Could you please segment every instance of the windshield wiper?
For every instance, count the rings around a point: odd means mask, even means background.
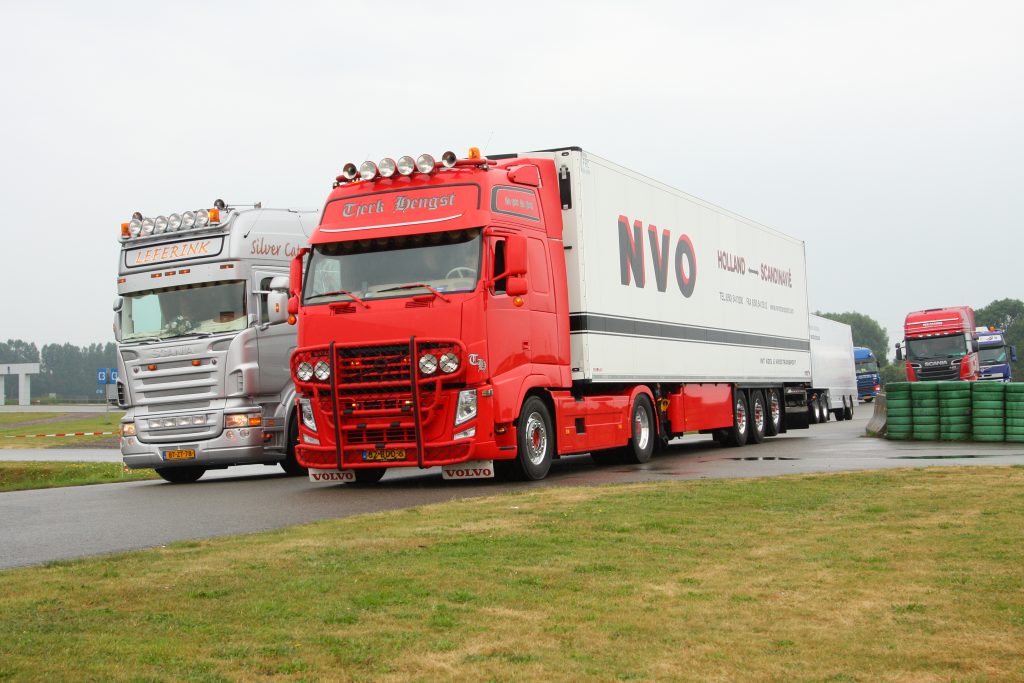
[[[349,291],[342,289],[333,291],[314,295],[306,297],[306,301],[343,294],[348,296],[353,300],[366,308],[370,308],[364,301]]]
[[[428,290],[448,304],[451,300],[444,296],[441,292],[427,284],[421,283],[414,283],[378,290],[378,293],[388,292],[416,288],[423,288]]]
[[[163,341],[163,338],[156,336],[147,336],[145,337],[131,338],[122,340],[122,343],[152,343],[159,342]]]

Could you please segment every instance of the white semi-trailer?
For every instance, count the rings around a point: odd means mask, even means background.
[[[212,209],[148,218],[138,214],[122,226],[115,312],[115,334],[118,344],[118,402],[128,410],[121,424],[121,452],[128,468],[152,468],[168,482],[185,483],[197,480],[207,470],[242,464],[279,464],[290,474],[306,473],[294,458],[296,436],[295,395],[287,360],[295,345],[295,327],[270,321],[267,298],[273,288],[287,288],[288,264],[306,241],[319,214],[311,210],[229,207],[219,200]]]
[[[847,324],[812,314],[809,317],[810,338],[811,388],[808,400],[809,420],[813,423],[828,421],[831,414],[836,420],[852,419],[857,396],[857,378],[851,327]]]
[[[293,263],[291,309],[299,320],[299,346],[291,362],[302,409],[298,461],[313,469],[348,471],[355,481],[375,481],[387,468],[447,466],[458,476],[492,476],[495,470],[539,480],[558,456],[586,452],[644,463],[658,442],[698,430],[732,446],[758,442],[790,427],[807,427],[807,394],[811,381],[804,243],[579,149],[567,148],[487,159],[444,154],[440,165],[429,155],[344,166],[306,253]]]

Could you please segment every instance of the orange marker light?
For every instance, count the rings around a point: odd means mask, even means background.
[[[216,223],[220,221],[220,210],[216,208],[208,210],[208,217],[210,223]]]
[[[291,325],[295,325],[297,321],[297,319],[295,315],[289,315],[288,320],[288,324]]]
[[[518,296],[513,299],[513,303],[516,307],[520,307],[524,305],[524,299],[520,296]]]
[[[481,154],[479,148],[475,147],[469,148],[468,158],[473,159],[481,159]]]
[[[249,426],[260,426],[262,423],[262,419],[259,415],[254,417],[249,417],[248,422]]]
[[[121,238],[127,238],[130,236],[129,227],[129,223],[121,223]]]
[[[155,364],[149,364],[147,367],[147,369],[151,371],[155,371],[157,369],[157,365]]]
[[[192,366],[193,366],[197,367],[201,365],[201,361],[197,359],[191,361]]]

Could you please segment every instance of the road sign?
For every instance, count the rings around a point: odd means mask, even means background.
[[[116,384],[118,377],[118,372],[116,368],[110,368],[108,371],[108,384]]]
[[[107,383],[107,368],[101,368],[97,370],[97,383],[102,385]]]

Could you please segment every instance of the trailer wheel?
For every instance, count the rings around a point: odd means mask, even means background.
[[[296,458],[296,445],[298,438],[298,430],[296,418],[294,414],[289,421],[286,433],[286,456],[279,464],[288,476],[305,476],[309,472],[306,468],[299,464]]]
[[[816,395],[813,399],[809,399],[807,404],[808,420],[809,424],[817,424],[819,421],[819,399]]]
[[[539,480],[544,478],[550,469],[553,460],[554,446],[554,438],[549,411],[543,401],[537,397],[531,396],[524,403],[517,424],[517,457],[515,461],[518,465],[518,472],[525,480]]]
[[[751,391],[750,398],[750,415],[748,421],[748,431],[747,442],[753,444],[758,444],[763,442],[766,434],[766,425],[768,421],[768,414],[763,393],[759,390]]]
[[[169,483],[178,484],[183,484],[195,482],[202,477],[206,470],[204,467],[192,466],[194,467],[184,467],[156,468],[157,474]]]
[[[631,414],[631,436],[627,446],[622,451],[623,460],[628,463],[635,464],[640,464],[648,462],[652,456],[657,435],[652,405],[649,398],[644,394],[639,394],[634,402]]]
[[[849,400],[849,404],[845,409],[845,419],[852,420],[854,416],[854,400],[852,395]]]
[[[732,426],[726,430],[726,437],[723,442],[725,446],[736,447],[745,445],[747,440],[749,416],[747,400],[744,394],[741,390],[734,390],[734,422]]]
[[[771,437],[779,434],[782,427],[782,408],[778,390],[774,389],[768,389],[767,395],[766,405],[768,416],[765,426],[765,435]]]
[[[357,468],[353,470],[356,483],[361,484],[369,484],[379,482],[386,472],[387,468],[380,467],[382,468]]]
[[[847,400],[845,396],[842,399],[842,408],[835,410],[834,415],[836,421],[844,421],[846,418],[847,405],[846,402]]]
[[[822,423],[828,423],[830,415],[829,404],[829,399],[827,393],[824,393],[819,396],[818,402],[819,420]]]

